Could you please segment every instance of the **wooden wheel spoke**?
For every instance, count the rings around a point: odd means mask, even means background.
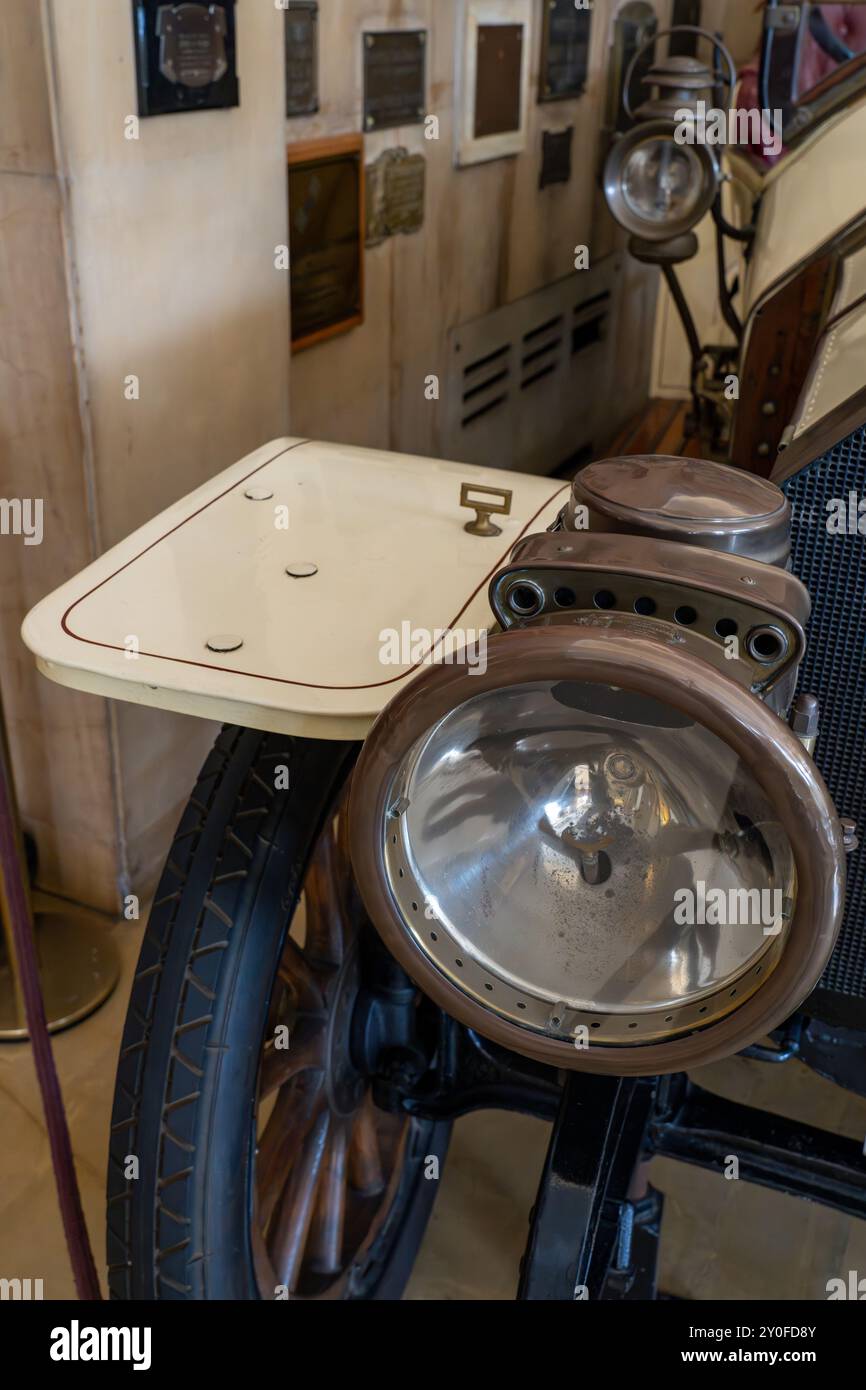
[[[371,1195],[381,1191],[385,1183],[376,1128],[375,1114],[371,1093],[368,1091],[356,1116],[349,1152],[349,1169],[352,1186],[356,1191]]]
[[[256,1176],[260,1225],[265,1229],[285,1187],[287,1178],[295,1164],[320,1103],[321,1078],[305,1077],[290,1087],[286,1087],[279,1095],[259,1141],[256,1162]]]
[[[342,1254],[347,1192],[347,1129],[344,1124],[333,1130],[330,1135],[321,1178],[319,1184],[307,1248],[307,1254],[310,1266],[317,1274],[338,1275],[342,1268]]]
[[[279,970],[280,979],[293,990],[300,1010],[318,1011],[324,1009],[324,998],[322,986],[300,946],[290,936],[286,942]]]
[[[335,966],[342,964],[348,930],[345,897],[347,868],[337,848],[333,824],[329,824],[323,832],[308,871],[304,889],[306,916],[306,934],[305,951],[313,959]]]
[[[324,1025],[305,1021],[290,1032],[288,1049],[277,1048],[271,1039],[266,1043],[263,1058],[259,1094],[261,1102],[292,1079],[307,1071],[323,1070],[325,1061],[325,1043],[326,1037]]]
[[[292,1176],[285,1189],[274,1218],[268,1243],[268,1251],[279,1283],[288,1287],[290,1293],[296,1289],[312,1220],[317,1189],[323,1167],[330,1124],[330,1113],[324,1109],[316,1118],[304,1141],[302,1151]]]

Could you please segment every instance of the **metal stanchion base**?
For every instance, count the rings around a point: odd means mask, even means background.
[[[72,913],[36,911],[34,922],[41,982],[49,1031],[56,1032],[79,1021],[94,1011],[108,998],[120,976],[120,960],[117,950],[104,927],[93,925]],[[0,1041],[27,1040],[28,1033],[20,1014],[9,962],[5,955],[0,955]]]

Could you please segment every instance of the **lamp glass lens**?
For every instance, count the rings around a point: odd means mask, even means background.
[[[646,222],[657,225],[688,218],[696,206],[702,190],[701,166],[692,151],[687,146],[679,146],[671,139],[659,137],[649,139],[637,145],[631,154],[626,157],[621,174],[623,199],[633,214]]]
[[[441,924],[464,956],[517,990],[574,1008],[626,1013],[697,1001],[757,969],[768,947],[787,927],[796,895],[794,858],[778,817],[750,770],[726,743],[670,706],[615,687],[572,683],[519,684],[472,698],[449,714],[413,748],[402,770],[401,853],[418,898],[408,926],[423,947],[432,921]]]

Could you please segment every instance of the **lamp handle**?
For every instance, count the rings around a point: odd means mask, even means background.
[[[630,88],[636,66],[642,55],[660,39],[675,33],[693,33],[708,40],[721,54],[726,63],[728,70],[726,85],[729,89],[729,101],[733,98],[737,80],[737,69],[730,51],[721,39],[703,27],[683,24],[675,26],[653,33],[636,52],[630,63],[625,77],[623,89],[623,107],[630,120],[635,119],[630,100]]]

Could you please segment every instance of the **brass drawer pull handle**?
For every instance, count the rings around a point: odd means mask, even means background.
[[[502,530],[491,521],[491,514],[510,515],[512,507],[513,491],[505,489],[495,489],[476,484],[464,483],[461,488],[460,506],[474,509],[476,513],[475,519],[466,523],[465,530],[470,534],[483,537],[493,537],[501,535]],[[479,494],[479,500],[475,500],[471,494]],[[495,501],[480,500],[481,496]]]

